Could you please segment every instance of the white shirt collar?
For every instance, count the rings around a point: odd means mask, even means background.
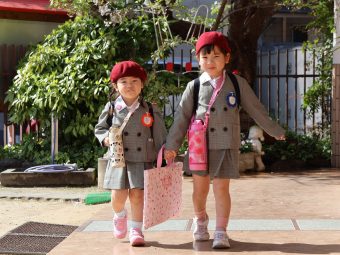
[[[221,77],[213,78],[213,80],[207,72],[205,72],[199,77],[200,83],[200,84],[204,84],[206,82],[210,82],[211,85],[214,89],[216,86],[217,80]]]
[[[208,73],[204,72],[200,75],[199,80],[200,80],[200,84],[205,84],[203,83],[207,82],[211,80],[211,78]]]
[[[139,98],[137,98],[135,102],[130,106],[127,106],[125,102],[124,101],[120,95],[115,101],[114,105],[116,106],[114,107],[116,112],[118,113],[126,108],[130,111],[133,106],[138,103]],[[138,108],[137,106],[136,108]]]

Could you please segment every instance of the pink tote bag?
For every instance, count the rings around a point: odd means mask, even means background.
[[[143,223],[145,229],[152,227],[165,221],[172,217],[178,216],[180,212],[182,204],[182,174],[183,162],[174,162],[164,167],[161,167],[162,159],[162,155],[164,148],[163,146],[158,154],[157,161],[157,167],[152,169],[144,170],[144,200]]]

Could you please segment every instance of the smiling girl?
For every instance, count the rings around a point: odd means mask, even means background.
[[[145,84],[147,77],[145,70],[138,64],[132,61],[123,61],[115,65],[111,72],[110,79],[116,94],[115,100],[107,103],[102,111],[95,129],[95,134],[101,145],[109,147],[111,157],[107,165],[103,184],[104,188],[112,190],[111,200],[113,211],[113,233],[116,238],[120,239],[125,238],[127,231],[127,211],[124,206],[129,197],[131,208],[131,227],[129,233],[129,238],[131,246],[141,246],[145,244],[144,237],[142,233],[143,208],[144,194],[144,170],[152,168],[158,152],[165,141],[166,134],[166,130],[164,122],[160,112],[156,107],[144,101],[141,93]]]
[[[197,108],[194,112],[194,119],[207,123],[206,134],[208,163],[206,169],[190,169],[193,177],[193,193],[194,217],[193,221],[194,227],[193,237],[195,241],[204,241],[209,240],[208,224],[209,220],[206,210],[206,205],[211,179],[215,200],[216,224],[212,248],[229,248],[230,244],[226,233],[231,207],[231,200],[229,190],[230,179],[239,178],[239,171],[240,121],[239,111],[241,107],[269,134],[280,140],[284,138],[284,130],[275,122],[270,119],[264,107],[259,101],[247,82],[240,76],[226,73],[225,66],[229,63],[231,51],[227,39],[221,32],[204,32],[199,38],[196,45],[196,54],[202,73],[199,79],[199,89],[197,103]],[[192,118],[194,106],[194,81],[190,81],[186,87],[176,112],[174,121],[166,141],[165,160],[173,160],[186,134]],[[241,101],[237,96],[235,86],[231,79],[237,80]],[[216,99],[211,102],[211,98]],[[187,158],[184,163],[188,162]]]

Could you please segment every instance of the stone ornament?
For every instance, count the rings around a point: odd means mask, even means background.
[[[263,131],[259,126],[255,125],[254,125],[250,127],[249,132],[248,139],[251,141],[253,150],[255,153],[255,166],[256,170],[261,171],[265,170],[265,166],[262,160],[262,155],[264,155],[264,153],[262,150],[262,146],[261,141],[264,141]]]

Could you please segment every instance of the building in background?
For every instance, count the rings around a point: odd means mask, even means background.
[[[43,40],[44,36],[49,34],[55,28],[69,19],[67,13],[62,10],[50,9],[50,0],[1,0],[0,3],[0,145],[8,144],[12,144],[20,141],[22,129],[10,124],[7,119],[7,106],[4,104],[5,94],[12,81],[16,73],[16,67],[19,61],[24,55],[29,46],[37,43]]]

